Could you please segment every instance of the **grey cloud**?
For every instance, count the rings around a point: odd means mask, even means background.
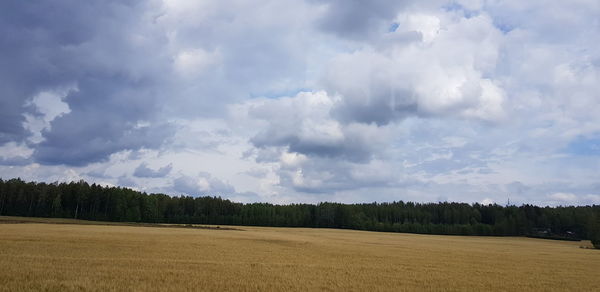
[[[160,148],[172,132],[172,127],[168,125],[160,125],[140,127],[124,122],[119,124],[119,117],[112,115],[103,115],[99,113],[91,117],[79,118],[72,114],[59,118],[52,123],[53,131],[43,133],[46,140],[38,144],[33,155],[37,162],[50,165],[63,164],[77,166],[83,166],[93,162],[102,162],[107,160],[111,154],[124,150],[136,150],[146,148]],[[102,121],[113,117],[114,120],[103,123]],[[92,132],[94,128],[98,132]],[[61,125],[55,128],[54,125]],[[96,120],[91,119],[96,116]]]
[[[0,100],[0,145],[13,141],[22,141],[26,137],[30,135],[30,132],[26,130],[23,126],[25,119],[20,113],[24,111],[22,104],[18,100],[2,97]],[[4,86],[4,82],[0,81],[0,87],[5,88],[9,88],[8,86]],[[8,95],[12,94],[4,92]]]
[[[260,163],[270,163],[277,162],[282,151],[276,147],[271,147],[255,148],[253,147],[242,153],[242,159],[254,159],[255,162]]]
[[[340,104],[335,107],[332,114],[339,120],[347,123],[354,121],[367,124],[372,123],[379,125],[385,125],[395,120],[402,119],[409,116],[419,114],[419,107],[417,102],[413,96],[414,94],[408,91],[395,89],[396,93],[390,93],[395,90],[381,86],[375,86],[376,90],[386,91],[384,92],[374,92],[372,91],[365,95],[357,97],[358,92],[353,93],[347,92],[346,97]]]
[[[335,103],[334,98],[330,97],[324,92],[303,92],[294,97],[275,100],[265,100],[262,104],[250,106],[249,110],[252,117],[266,121],[268,125],[262,130],[249,140],[257,148],[286,147],[290,151],[312,156],[335,158],[357,162],[368,162],[377,148],[381,149],[385,143],[387,134],[385,130],[373,125],[355,124],[341,124],[330,116],[330,110]]]
[[[25,102],[42,91],[73,85],[77,88],[64,99],[72,111],[53,121],[51,127],[42,133],[43,143],[31,147],[37,148],[33,159],[43,164],[83,165],[104,160],[117,151],[159,147],[174,134],[161,128],[169,117],[192,118],[200,116],[220,117],[229,103],[240,100],[251,94],[296,89],[303,85],[306,49],[311,45],[301,27],[308,26],[309,6],[302,1],[293,2],[233,3],[222,5],[220,1],[206,2],[201,5],[186,2],[184,10],[175,2],[121,1],[64,1],[18,2],[3,2],[0,7],[0,27],[3,37],[0,41],[1,57],[0,84],[3,89],[0,105],[0,144],[21,140],[31,135],[23,126],[23,113],[34,114],[34,109],[24,107]],[[149,130],[138,129],[139,123],[151,125]],[[266,19],[255,15],[270,15]]]
[[[517,181],[515,181],[505,186],[507,191],[509,192],[509,195],[513,194],[519,196],[521,196],[527,192],[530,191],[531,187],[526,185],[521,182]]]
[[[392,24],[393,19],[401,8],[406,5],[410,1],[396,0],[377,0],[373,1],[351,0],[326,0],[324,1],[316,1],[314,2],[326,4],[327,8],[326,12],[319,21],[319,27],[325,31],[333,33],[343,38],[356,39],[362,39],[367,37],[374,32],[384,33]]]
[[[404,180],[402,170],[393,165],[387,164],[381,161],[372,161],[367,164],[363,163],[357,163],[330,158],[322,157],[312,157],[298,163],[294,163],[290,164],[282,161],[280,169],[277,171],[280,181],[280,185],[304,193],[333,193],[348,190],[357,190],[369,188],[390,188],[399,187],[409,182],[405,178]]]
[[[0,157],[0,165],[15,166],[22,166],[27,165],[33,162],[31,158],[19,156],[15,156],[17,157]]]
[[[91,177],[96,178],[100,178],[104,179],[109,178],[114,178],[111,176],[106,174],[106,168],[104,167],[100,167],[102,168],[92,169],[92,170],[85,173],[84,174]]]
[[[269,170],[268,169],[260,168],[254,168],[247,171],[243,172],[240,173],[243,174],[259,179],[264,178],[269,172]]]
[[[25,106],[25,101],[41,90],[68,82],[71,76],[64,68],[53,66],[53,64],[68,63],[68,53],[62,48],[79,44],[88,34],[89,24],[81,19],[80,7],[76,1],[66,6],[63,14],[49,2],[35,2],[3,1],[0,5],[0,34],[4,37],[0,38],[0,49],[2,53],[0,57],[0,86],[2,90],[0,101],[0,144],[12,141],[19,141],[31,134],[22,126],[25,120],[23,114],[33,109]],[[61,15],[56,19],[52,19],[56,14]],[[64,14],[71,17],[64,17]]]
[[[31,158],[17,157],[24,152],[0,153],[0,172],[5,176],[19,175],[36,179],[78,178],[80,173],[133,187],[138,177],[118,177],[133,165],[139,168],[138,175],[151,177],[167,171],[137,164],[147,150],[179,159],[193,155],[211,162],[222,155],[235,160],[245,149],[240,166],[252,170],[252,163],[265,163],[270,175],[257,181],[219,164],[219,173],[227,172],[240,181],[227,182],[206,174],[189,177],[175,174],[176,180],[144,179],[145,183],[172,193],[230,193],[241,198],[257,199],[252,193],[236,194],[233,185],[264,193],[269,200],[320,200],[324,198],[348,201],[404,199],[427,201],[445,197],[451,200],[505,202],[507,192],[515,202],[552,203],[568,200],[578,203],[593,202],[600,191],[596,183],[600,158],[588,149],[594,141],[575,141],[600,131],[599,83],[598,23],[593,21],[600,12],[597,1],[534,3],[514,1],[484,2],[460,12],[439,2],[311,0],[269,1],[74,1],[3,1],[0,5],[0,145],[24,145],[33,152]],[[48,119],[30,99],[45,92],[57,92],[71,111]],[[449,135],[462,137],[461,146],[447,145],[444,139]],[[312,93],[283,99],[277,93],[295,94],[301,88]],[[232,107],[243,108],[241,116],[228,117],[225,112]],[[99,171],[110,164],[113,178]],[[203,124],[188,131],[181,129],[192,124]],[[81,167],[93,163],[98,172]],[[230,133],[218,133],[217,129],[230,127]],[[319,89],[327,94],[314,98]],[[25,117],[40,122],[34,126]],[[398,26],[387,30],[394,21]]]
[[[51,127],[42,132],[43,142],[38,145],[30,145],[35,149],[34,158],[37,163],[52,164],[85,165],[92,162],[103,161],[111,154],[122,150],[159,147],[171,133],[158,123],[159,128],[146,129],[137,127],[140,122],[146,122],[153,126],[158,124],[152,122],[157,108],[159,73],[158,69],[170,65],[170,59],[159,56],[148,57],[144,51],[154,52],[160,44],[160,34],[147,33],[153,28],[141,27],[141,23],[151,24],[145,13],[153,4],[137,1],[124,3],[116,1],[41,1],[24,3],[6,2],[0,4],[3,37],[0,46],[2,50],[0,80],[7,85],[3,93],[0,115],[3,119],[0,131],[0,143],[21,138],[28,135],[21,125],[23,121],[22,113],[36,113],[23,105],[35,95],[43,91],[75,85],[77,89],[69,92],[64,100],[72,111],[51,121]],[[130,38],[136,34],[144,39],[136,42]],[[13,114],[3,114],[4,109]]]
[[[157,178],[164,177],[170,173],[172,169],[172,164],[169,164],[165,166],[155,170],[148,167],[147,163],[143,162],[135,169],[133,175],[137,177],[142,177]]]
[[[368,161],[371,156],[373,148],[363,136],[359,135],[347,135],[342,140],[334,142],[318,140],[319,139],[310,139],[310,137],[300,137],[293,133],[289,133],[283,136],[279,133],[273,133],[282,129],[269,129],[272,131],[265,131],[250,139],[254,146],[261,148],[277,146],[288,146],[289,151],[300,153],[312,156],[339,158],[360,162]],[[274,138],[273,134],[280,136]]]
[[[131,178],[127,176],[123,175],[118,178],[117,183],[119,186],[126,187],[135,188],[137,187],[137,183]]]
[[[51,129],[41,133],[44,139],[35,149],[34,158],[41,163],[48,164],[62,164],[82,166],[92,162],[105,161],[111,154],[124,150],[138,150],[142,148],[157,148],[163,145],[172,135],[174,129],[172,125],[162,123],[148,122],[153,120],[157,110],[155,91],[149,80],[137,80],[128,75],[99,73],[93,76],[87,76],[78,80],[78,89],[69,93],[63,100],[69,104],[71,111],[51,121]]]

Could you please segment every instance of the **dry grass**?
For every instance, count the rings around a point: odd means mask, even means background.
[[[544,290],[598,291],[600,284],[600,251],[580,248],[581,243],[523,238],[435,236],[325,229],[240,227],[244,230],[224,230],[97,225],[78,225],[63,221],[56,224],[27,223],[23,224],[0,224],[0,291],[40,290],[49,291],[80,290],[172,291],[193,290],[215,291],[232,290],[335,290],[340,291],[391,290],[395,291],[410,290]]]

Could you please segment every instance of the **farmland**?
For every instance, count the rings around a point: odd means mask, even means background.
[[[333,229],[248,227],[222,228],[199,226],[195,228],[166,228],[162,226],[144,226],[94,223],[64,219],[32,219],[13,217],[1,217],[0,230],[0,291],[36,290],[134,290],[138,291],[167,290],[177,291],[188,290],[401,290],[427,289],[442,290],[559,290],[590,291],[600,287],[600,250],[579,248],[589,243],[535,239],[518,237],[467,237],[374,232]]]

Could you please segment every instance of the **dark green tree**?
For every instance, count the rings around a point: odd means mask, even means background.
[[[61,217],[62,215],[62,203],[61,196],[59,193],[54,199],[52,202],[52,216],[55,217]]]
[[[125,188],[115,187],[104,187],[94,184],[90,185],[84,181],[65,183],[28,183],[18,179],[0,180],[0,215],[22,216],[59,217],[107,221],[123,221],[169,223],[224,224],[268,226],[346,228],[377,231],[422,233],[429,234],[527,236],[561,239],[591,239],[596,246],[600,245],[600,205],[586,206],[544,207],[530,205],[508,206],[442,202],[438,203],[424,203],[403,202],[348,204],[333,203],[276,205],[268,203],[256,203],[244,204],[213,196],[170,196],[163,194],[149,194]]]

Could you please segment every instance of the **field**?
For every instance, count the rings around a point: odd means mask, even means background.
[[[544,290],[598,291],[600,284],[600,250],[579,248],[583,243],[524,238],[438,236],[327,229],[239,227],[234,229],[214,228],[171,228],[113,224],[97,225],[92,222],[64,220],[25,219],[2,217],[0,227],[0,291],[40,290],[49,291],[80,290],[172,291],[193,290],[216,291],[231,290],[260,291],[269,290],[325,290],[346,291],[385,290],[396,291],[421,289],[430,290]]]

